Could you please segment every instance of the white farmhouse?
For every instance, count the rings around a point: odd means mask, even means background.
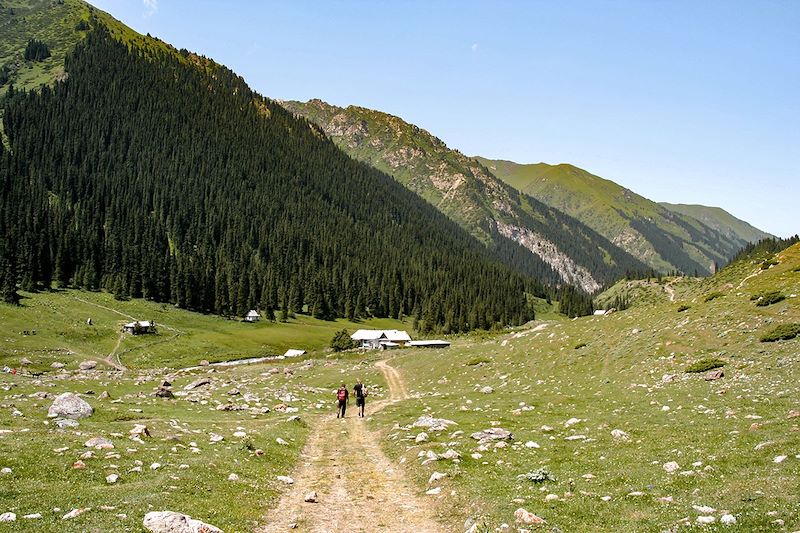
[[[407,331],[397,330],[372,330],[360,329],[350,336],[356,343],[358,347],[369,349],[383,349],[394,348],[404,346],[412,340]]]

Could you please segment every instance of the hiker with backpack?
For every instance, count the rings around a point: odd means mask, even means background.
[[[344,418],[346,410],[349,392],[343,382],[340,387],[336,392],[337,404],[337,418]]]
[[[357,379],[357,383],[354,387],[354,392],[356,396],[356,404],[358,412],[358,416],[364,417],[365,402],[368,392],[366,387],[362,383],[361,379]]]

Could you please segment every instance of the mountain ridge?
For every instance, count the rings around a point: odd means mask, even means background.
[[[663,271],[677,270],[686,273],[711,273],[718,265],[723,264],[748,242],[737,235],[718,230],[687,214],[671,210],[636,193],[614,182],[567,163],[552,165],[545,163],[521,164],[505,160],[493,160],[475,156],[476,160],[484,164],[499,178],[546,203],[577,218],[656,269]]]
[[[503,183],[479,164],[458,151],[447,147],[443,141],[429,132],[394,115],[358,106],[338,107],[315,98],[306,102],[280,100],[280,105],[320,126],[331,139],[351,156],[389,174],[443,212],[484,243],[500,243],[507,239],[522,246],[531,254],[527,261],[537,260],[544,263],[558,275],[550,282],[575,284],[587,292],[594,292],[604,284],[631,271],[641,271],[647,267],[585,225]]]

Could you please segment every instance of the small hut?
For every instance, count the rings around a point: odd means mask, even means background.
[[[253,323],[259,321],[261,317],[259,313],[255,310],[250,310],[246,315],[244,319],[245,322],[248,322]]]

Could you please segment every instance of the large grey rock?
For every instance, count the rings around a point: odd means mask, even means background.
[[[79,369],[82,370],[91,370],[96,368],[97,364],[97,362],[93,360],[86,360],[88,361],[84,361],[79,364]]]
[[[150,512],[145,515],[143,522],[144,528],[153,533],[224,533],[220,529],[214,526],[180,513],[169,511],[160,511],[158,512]]]
[[[64,418],[77,419],[86,418],[93,415],[94,410],[90,405],[76,394],[67,392],[57,396],[48,411],[48,417],[53,418],[59,417]]]

